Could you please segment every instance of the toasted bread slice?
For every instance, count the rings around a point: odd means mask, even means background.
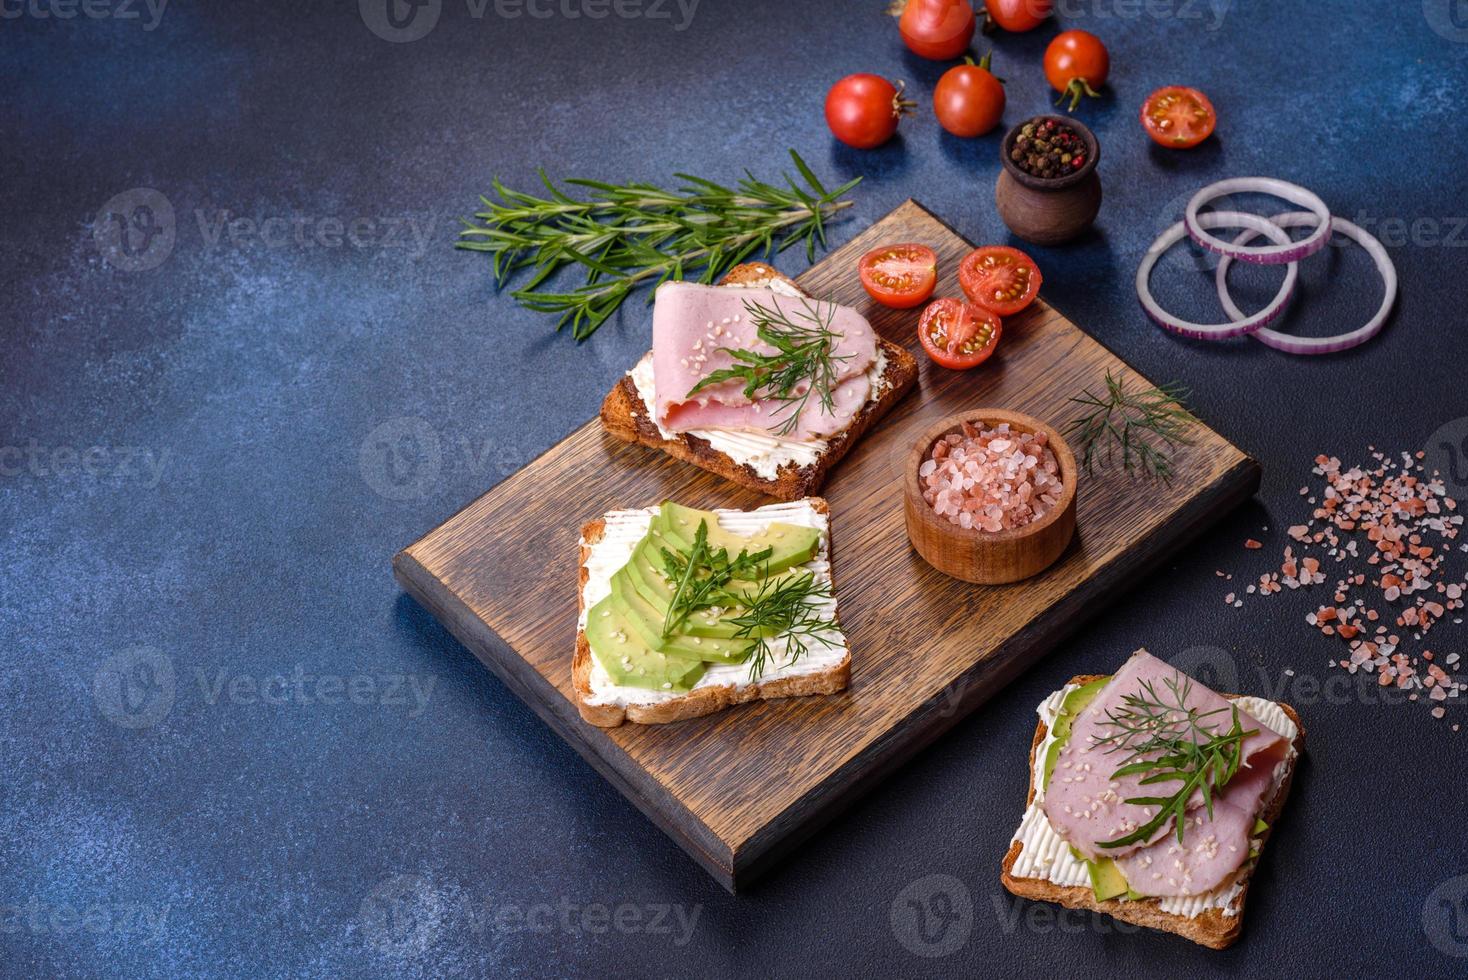
[[[664,440],[630,376],[621,378],[603,402],[600,415],[603,426],[611,434],[623,440],[648,446],[700,467],[747,488],[788,502],[812,495],[822,487],[829,472],[851,448],[917,382],[918,370],[917,360],[903,348],[880,338],[876,341],[886,358],[882,389],[876,399],[870,400],[845,431],[831,440],[816,462],[803,466],[787,462],[771,480],[709,445],[704,439],[686,433]],[[733,287],[766,287],[778,283],[806,295],[795,282],[765,263],[745,263],[730,270],[719,285]]]
[[[590,647],[583,629],[578,628],[573,659],[573,687],[582,719],[599,727],[616,727],[626,722],[642,724],[663,724],[696,718],[748,701],[811,695],[834,694],[846,689],[850,679],[850,652],[837,664],[829,668],[737,687],[730,685],[697,688],[684,695],[650,704],[592,704],[590,677],[592,662]],[[578,611],[584,608],[584,591],[589,577],[586,565],[590,554],[589,545],[601,541],[605,528],[604,520],[599,519],[582,526],[578,573]],[[829,514],[829,505],[823,498],[815,497],[809,501],[818,513]],[[827,547],[829,553],[831,542],[828,534]]]
[[[1015,877],[1011,873],[1024,845],[1016,839],[1011,845],[1002,864],[1001,881],[1007,890],[1018,897],[1056,903],[1068,908],[1101,912],[1128,923],[1175,934],[1212,949],[1223,949],[1233,944],[1241,934],[1244,907],[1251,878],[1258,862],[1239,870],[1241,889],[1231,904],[1231,916],[1220,909],[1207,909],[1197,916],[1189,917],[1163,911],[1157,898],[1096,900],[1094,890],[1088,886],[1061,886],[1044,879]],[[1260,836],[1261,850],[1284,806],[1292,781],[1294,770],[1303,749],[1305,730],[1299,717],[1291,705],[1280,703],[1280,707],[1296,726],[1297,734],[1293,742],[1294,753],[1276,794],[1265,806],[1260,816],[1269,826]],[[1036,791],[1034,780],[1036,755],[1048,732],[1043,719],[1037,726],[1029,755],[1030,785],[1026,807],[1034,802]],[[1085,685],[1106,675],[1083,675],[1072,678],[1069,684]],[[1226,694],[1225,698],[1234,699],[1242,695]]]

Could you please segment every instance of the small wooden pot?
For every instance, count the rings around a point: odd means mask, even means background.
[[[1056,116],[1037,116],[1013,127],[1003,139],[1000,150],[1002,169],[996,183],[995,198],[1000,216],[1013,233],[1028,241],[1043,245],[1059,244],[1076,238],[1091,226],[1099,210],[1102,198],[1102,188],[1096,170],[1100,149],[1098,140],[1085,125],[1071,118]],[[1087,161],[1079,170],[1059,178],[1049,179],[1038,178],[1022,170],[1009,156],[1024,124],[1052,119],[1073,128],[1087,146]]]
[[[903,475],[905,520],[909,540],[921,556],[936,569],[961,580],[982,584],[1003,584],[1019,581],[1043,571],[1059,558],[1073,537],[1076,523],[1077,466],[1072,452],[1056,429],[1032,416],[996,409],[977,408],[935,423],[924,432],[910,452]],[[1033,433],[1044,432],[1060,467],[1063,494],[1055,507],[1037,521],[1022,527],[994,532],[963,528],[938,515],[923,497],[919,469],[940,437],[959,432],[963,422],[993,426],[1007,422],[1012,429]]]

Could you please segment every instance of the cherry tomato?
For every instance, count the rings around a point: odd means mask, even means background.
[[[901,97],[902,82],[896,85],[877,75],[862,73],[850,75],[838,81],[828,93],[825,104],[825,116],[832,133],[841,142],[860,149],[874,148],[888,141],[896,131],[900,117],[916,103]]]
[[[1053,6],[1053,0],[984,0],[990,21],[1004,30],[1012,32],[1024,32],[1034,29],[1050,16]]]
[[[1044,57],[1044,68],[1048,81],[1061,96],[1057,103],[1070,96],[1072,112],[1078,105],[1083,96],[1099,96],[1097,89],[1104,85],[1109,72],[1109,53],[1100,40],[1088,32],[1072,29],[1057,35],[1047,48]]]
[[[1001,333],[1001,319],[987,309],[953,298],[941,298],[928,305],[921,315],[918,331],[922,346],[936,363],[943,367],[959,370],[972,368],[988,359],[997,347]]]
[[[970,301],[1003,317],[1013,316],[1028,307],[1037,295],[1043,278],[1036,263],[1022,251],[1008,246],[987,246],[976,249],[962,260],[959,271],[960,286]]]
[[[1216,125],[1216,113],[1209,99],[1198,89],[1180,86],[1167,86],[1154,91],[1143,104],[1141,111],[1141,121],[1149,136],[1160,145],[1172,148],[1185,149],[1195,147],[1213,133]]]
[[[889,308],[906,309],[919,305],[930,297],[935,286],[937,257],[933,250],[920,244],[899,244],[876,248],[866,254],[859,262],[859,273],[863,286],[873,299]]]
[[[966,50],[973,37],[976,19],[970,0],[908,0],[899,22],[899,29],[904,42],[916,55],[935,60],[948,60],[958,57]]]
[[[935,89],[933,101],[935,116],[946,131],[958,137],[976,137],[991,131],[999,122],[1006,104],[1006,94],[1002,83],[989,71],[992,52],[976,64],[969,58],[966,64],[950,68],[940,79]]]

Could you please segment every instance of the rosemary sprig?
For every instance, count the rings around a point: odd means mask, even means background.
[[[1173,473],[1172,453],[1180,445],[1192,444],[1189,430],[1197,420],[1182,403],[1188,390],[1176,384],[1145,388],[1127,385],[1120,374],[1113,375],[1109,369],[1105,376],[1106,392],[1099,397],[1087,389],[1070,400],[1090,410],[1068,424],[1065,435],[1074,436],[1088,474],[1103,449],[1105,462],[1109,465],[1119,447],[1123,469],[1130,473],[1135,465],[1144,473],[1169,482]]]
[[[832,390],[837,381],[838,365],[851,356],[834,354],[835,345],[845,336],[830,330],[836,309],[835,304],[823,304],[801,297],[801,309],[787,313],[777,305],[767,306],[747,299],[743,305],[757,329],[758,338],[776,351],[771,355],[747,349],[719,348],[736,359],[734,366],[712,372],[691,389],[687,397],[691,398],[705,388],[731,380],[742,380],[744,397],[781,403],[773,414],[789,413],[775,434],[785,436],[798,428],[801,415],[812,394],[817,397],[824,413],[834,414]]]
[[[860,176],[829,190],[792,148],[791,156],[801,180],[786,176],[784,186],[759,181],[750,172],[733,188],[687,174],[675,174],[681,185],[670,191],[648,183],[617,184],[573,178],[564,183],[590,191],[588,200],[574,199],[541,171],[546,197],[514,190],[494,179],[492,197],[481,196],[484,207],[461,231],[457,247],[491,254],[496,288],[504,286],[521,269],[533,269],[529,279],[510,294],[525,308],[559,315],[557,331],[568,325],[578,342],[587,338],[640,286],[688,277],[710,284],[725,271],[757,254],[764,256],[803,243],[811,260],[817,243],[826,246],[825,223],[853,202],[840,199],[860,182]],[[569,291],[558,291],[545,285],[555,273],[572,264],[585,268],[585,282]]]
[[[726,548],[710,548],[707,539],[707,520],[700,520],[690,552],[660,549],[665,571],[670,579],[678,582],[663,623],[662,635],[665,639],[677,632],[693,612],[714,606],[729,604],[731,600],[724,588],[732,578],[755,578],[773,553],[770,547],[751,555],[745,549],[731,560]]]
[[[782,639],[786,641],[786,656],[782,666],[790,666],[809,652],[809,642],[826,638],[839,631],[839,623],[825,615],[819,603],[832,597],[830,585],[817,582],[812,572],[780,579],[766,579],[755,593],[738,599],[746,608],[745,613],[730,620],[738,629],[736,636],[740,638],[754,638],[755,644],[751,654],[749,676],[752,682],[762,676],[773,654],[771,642]]]
[[[1173,795],[1130,797],[1124,803],[1157,807],[1159,811],[1145,824],[1127,835],[1097,844],[1103,848],[1115,848],[1146,840],[1170,819],[1175,819],[1177,842],[1183,844],[1188,804],[1194,792],[1201,792],[1210,820],[1213,816],[1213,794],[1225,786],[1243,762],[1243,741],[1257,730],[1243,730],[1237,706],[1203,711],[1186,703],[1192,684],[1188,678],[1163,680],[1167,693],[1160,697],[1153,682],[1142,681],[1137,692],[1123,696],[1121,709],[1109,709],[1103,725],[1117,730],[1095,744],[1109,746],[1105,753],[1127,752],[1112,778],[1143,774],[1141,786],[1173,781],[1181,784]],[[1204,720],[1231,709],[1231,725],[1225,732]]]

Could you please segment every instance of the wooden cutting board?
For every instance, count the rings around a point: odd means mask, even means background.
[[[833,568],[841,617],[853,654],[850,690],[840,695],[754,703],[677,725],[599,729],[582,722],[572,701],[571,666],[576,628],[579,527],[609,510],[649,506],[669,497],[696,507],[754,507],[769,501],[656,451],[615,441],[593,420],[396,556],[393,566],[400,583],[614,785],[731,891],[744,886],[847,804],[999,690],[1119,593],[1259,487],[1259,465],[1215,432],[1198,425],[1195,443],[1178,452],[1170,485],[1100,468],[1079,485],[1077,539],[1057,564],[1031,581],[996,588],[964,584],[932,570],[911,548],[905,535],[900,470],[912,443],[931,420],[977,406],[1006,407],[1062,425],[1077,413],[1066,400],[1086,386],[1100,391],[1106,370],[1131,372],[1123,362],[1042,301],[1006,323],[998,354],[979,370],[957,373],[937,368],[918,350],[914,312],[888,311],[870,302],[854,273],[859,255],[881,243],[921,242],[936,250],[942,275],[937,295],[959,295],[955,269],[971,245],[914,201],[908,201],[799,278],[809,293],[856,307],[888,338],[916,352],[923,367],[919,385],[836,468],[824,491],[832,510]],[[1139,310],[1122,314],[1149,330]]]

